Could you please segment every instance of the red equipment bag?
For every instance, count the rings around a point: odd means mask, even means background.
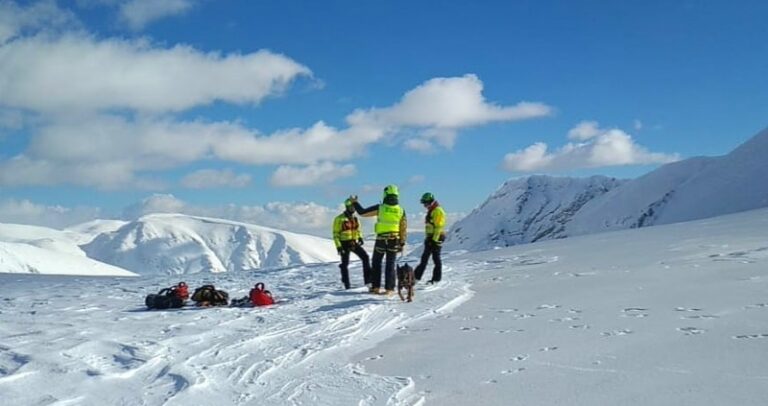
[[[179,282],[177,286],[172,289],[173,291],[174,296],[178,298],[183,300],[187,300],[189,297],[188,287],[186,283],[184,282]]]
[[[254,306],[263,306],[270,305],[274,304],[274,300],[270,291],[266,290],[264,283],[257,283],[251,291],[249,296],[251,301]]]

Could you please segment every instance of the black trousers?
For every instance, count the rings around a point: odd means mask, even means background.
[[[427,266],[430,257],[431,255],[434,265],[431,281],[438,282],[441,280],[442,273],[441,250],[441,245],[437,244],[430,238],[430,239],[425,240],[424,247],[420,262],[415,269],[415,276],[417,280],[421,280]]]
[[[341,274],[341,280],[347,290],[351,287],[350,283],[348,267],[349,263],[350,253],[355,253],[360,259],[362,263],[364,284],[370,283],[371,275],[371,271],[369,257],[365,249],[354,241],[341,241],[341,247],[342,249],[341,262],[339,266]]]
[[[400,250],[399,238],[376,239],[372,261],[372,277],[371,282],[373,288],[381,288],[382,265],[382,261],[386,256],[385,275],[385,284],[384,286],[386,290],[395,290],[396,278],[395,264],[397,255]]]

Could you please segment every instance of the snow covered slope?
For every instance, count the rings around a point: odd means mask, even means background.
[[[24,243],[0,242],[0,273],[44,274],[53,275],[111,276],[138,276],[124,269],[113,266],[90,259],[82,255],[63,253],[59,251],[40,247]]]
[[[474,251],[500,246],[508,246],[544,240],[564,237],[565,226],[578,211],[588,202],[621,185],[623,181],[602,176],[594,176],[586,179],[560,178],[545,176],[532,176],[507,181],[482,204],[450,229],[445,250],[464,249]]]
[[[625,184],[602,197],[587,204],[566,228],[570,236],[602,231],[680,222],[711,217],[764,207],[768,206],[768,184],[765,180],[765,175],[768,171],[768,130],[764,130],[725,156],[710,158],[694,158],[664,166],[642,177]]]
[[[763,181],[768,170],[768,130],[764,130],[726,156],[717,157],[698,157],[665,165],[637,179],[626,181],[596,177],[585,179],[556,178],[536,176],[508,181],[479,207],[455,225],[450,231],[446,249],[465,249],[475,251],[557,238],[688,221],[755,209],[768,206],[768,182]]]
[[[83,247],[89,257],[142,274],[184,274],[202,272],[220,272],[250,270],[267,267],[276,267],[336,261],[338,256],[331,240],[307,235],[298,234],[232,221],[175,214],[152,214],[128,223],[111,233],[102,234]]]
[[[109,265],[87,258],[85,252],[78,246],[79,242],[88,240],[93,237],[88,234],[69,230],[63,231],[44,227],[12,224],[0,224],[0,273],[24,273],[70,275],[109,276],[134,276],[136,275],[124,269]]]
[[[141,278],[65,278],[0,275],[3,297],[0,303],[0,390],[3,405],[256,405],[321,405],[410,406],[414,405],[555,406],[629,405],[764,406],[768,395],[766,380],[768,329],[768,239],[768,209],[698,221],[570,238],[467,254],[445,253],[443,282],[435,286],[418,285],[413,304],[365,294],[359,263],[351,267],[353,290],[341,290],[336,264],[305,265],[266,272],[200,273],[183,277],[192,287],[211,282],[234,297],[244,296],[255,282],[265,282],[279,302],[268,308],[186,308],[163,311],[144,311],[143,296],[180,281],[177,276],[157,275]]]

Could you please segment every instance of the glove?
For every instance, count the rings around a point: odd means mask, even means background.
[[[353,203],[358,201],[358,196],[356,195],[350,195],[348,199],[353,202]]]
[[[359,246],[363,246],[364,244],[364,240],[361,238],[358,239],[358,244]]]
[[[442,243],[442,240],[431,240],[431,242],[434,246],[439,247],[441,247]]]

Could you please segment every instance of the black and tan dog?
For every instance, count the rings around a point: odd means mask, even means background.
[[[397,280],[398,294],[402,301],[412,302],[414,295],[415,276],[414,269],[407,264],[397,266]],[[406,295],[403,294],[403,290],[406,290]]]

